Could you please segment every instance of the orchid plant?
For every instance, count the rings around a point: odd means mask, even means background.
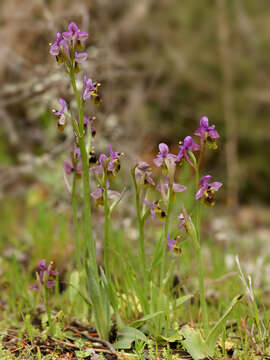
[[[83,89],[79,90],[77,79],[80,75],[82,63],[87,60],[87,53],[83,51],[85,42],[88,38],[88,33],[81,31],[74,22],[69,24],[67,32],[57,33],[56,40],[50,47],[50,54],[55,57],[58,64],[63,66],[70,79],[76,102],[77,108],[73,109],[64,99],[59,98],[59,110],[54,110],[59,131],[63,131],[68,123],[73,127],[73,144],[71,150],[71,161],[65,160],[63,165],[65,182],[71,194],[74,222],[74,232],[77,264],[78,270],[86,275],[86,283],[80,283],[88,289],[89,303],[93,311],[95,324],[100,337],[108,340],[113,318],[115,319],[120,330],[124,328],[122,300],[131,296],[134,301],[134,306],[143,313],[142,319],[134,323],[134,327],[147,322],[149,332],[156,337],[167,332],[172,323],[171,309],[183,304],[190,296],[174,300],[168,295],[173,276],[172,262],[168,261],[171,251],[177,259],[181,252],[182,233],[186,233],[193,242],[197,258],[203,330],[206,337],[209,332],[207,305],[205,300],[203,267],[201,253],[201,204],[211,206],[215,205],[214,194],[223,186],[221,182],[210,182],[211,175],[201,176],[201,161],[207,148],[216,149],[219,135],[214,125],[210,126],[207,116],[201,119],[200,126],[194,133],[199,139],[199,144],[195,142],[192,136],[187,136],[179,145],[179,154],[172,154],[167,144],[163,142],[158,145],[159,151],[152,163],[162,172],[158,181],[154,178],[150,164],[141,160],[133,166],[131,170],[135,193],[138,233],[138,252],[132,255],[127,263],[121,261],[111,250],[115,241],[111,234],[111,215],[124,195],[124,191],[119,192],[111,188],[111,179],[119,174],[123,154],[113,150],[110,144],[107,154],[96,155],[93,144],[96,133],[95,123],[96,118],[85,113],[85,103],[90,100],[95,107],[102,103],[100,92],[100,83],[83,74]],[[96,205],[104,208],[104,268],[98,268],[91,214],[92,202]],[[156,243],[152,255],[146,252],[145,223],[155,217],[163,223],[160,238]],[[176,199],[178,205],[180,193],[191,191],[196,211],[189,214],[183,205],[177,209],[179,215],[175,217]],[[194,175],[195,189],[178,183],[178,174],[185,161]],[[83,242],[80,241],[78,214],[78,188],[77,183],[82,179],[84,216],[83,221]],[[120,267],[124,278],[122,288],[115,272],[115,261]],[[176,236],[172,236],[176,231],[181,232]],[[138,339],[138,329],[135,335]],[[176,220],[179,224],[175,227]]]

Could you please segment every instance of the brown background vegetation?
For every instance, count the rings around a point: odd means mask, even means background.
[[[51,114],[51,108],[57,105],[57,98],[61,96],[71,100],[71,94],[66,76],[49,54],[49,42],[54,42],[56,31],[63,31],[72,20],[90,34],[87,45],[89,59],[83,70],[102,83],[103,106],[98,110],[98,135],[102,138],[96,145],[101,151],[109,142],[116,143],[132,162],[138,158],[150,159],[159,141],[167,141],[172,147],[197,127],[200,117],[207,114],[211,124],[215,123],[222,136],[218,153],[209,160],[208,170],[227,184],[227,199],[231,207],[236,207],[238,197],[241,202],[257,202],[266,203],[270,201],[268,154],[270,147],[269,117],[270,113],[270,64],[269,60],[270,38],[270,1],[236,0],[198,0],[194,1],[164,0],[81,0],[73,2],[69,0],[1,0],[0,5],[0,86],[0,178],[2,194],[21,190],[36,179],[47,182],[52,162],[67,153],[70,142],[70,134],[61,135],[56,131],[55,120]],[[89,115],[94,109],[89,106]]]

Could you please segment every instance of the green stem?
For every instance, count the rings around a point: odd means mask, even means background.
[[[110,219],[110,209],[108,201],[108,195],[107,182],[108,178],[105,170],[104,183],[104,203],[105,217],[104,238],[104,258],[105,272],[107,280],[109,283],[110,275],[109,259],[110,243],[109,239]]]
[[[166,254],[167,244],[167,240],[169,232],[169,226],[170,216],[172,209],[172,198],[173,192],[172,188],[172,184],[171,180],[169,185],[168,192],[168,200],[167,209],[166,218],[164,226],[164,243],[162,257],[161,268],[160,279],[160,283],[161,285],[165,275],[165,270],[166,258],[167,258]]]
[[[135,188],[136,200],[136,206],[137,220],[139,235],[139,255],[142,265],[144,278],[145,278],[146,270],[146,263],[145,250],[144,229],[144,220],[142,216],[141,209],[140,196],[140,192],[137,183],[135,175],[135,168],[131,170],[132,176],[132,177]]]
[[[80,98],[77,88],[73,68],[70,71],[70,77],[73,89],[76,99],[78,108],[79,128],[80,133],[78,135],[78,139],[80,150],[82,162],[83,193],[84,203],[84,246],[89,252],[90,262],[90,266],[95,276],[98,282],[98,271],[96,257],[94,240],[93,239],[91,209],[90,185],[89,182],[89,169],[88,158],[86,150],[83,131],[83,114],[84,108],[83,103]]]
[[[49,305],[48,290],[45,284],[44,287],[44,294],[45,304],[48,320],[49,328],[49,332],[50,336],[53,336],[53,325],[51,315],[50,307]]]
[[[204,331],[204,335],[207,336],[209,331],[209,325],[208,316],[207,305],[205,297],[204,280],[204,274],[202,261],[201,250],[201,246],[199,246],[196,250],[196,254],[198,267],[198,276],[200,292],[200,302],[202,309],[202,319]],[[201,202],[199,199],[196,203],[196,226],[197,238],[199,245],[201,245]],[[195,165],[196,185],[196,190],[198,189],[199,179],[199,170],[198,165],[195,158],[194,165]]]
[[[78,175],[74,174],[72,188],[72,201],[73,219],[74,233],[75,243],[76,263],[78,271],[80,271],[81,267],[81,263],[80,259],[81,255],[81,246],[79,240],[79,230],[78,226],[77,207],[76,188],[77,180],[77,176]]]

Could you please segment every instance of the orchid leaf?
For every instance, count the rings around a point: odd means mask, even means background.
[[[158,341],[162,343],[173,343],[178,341],[182,341],[184,339],[183,334],[182,336],[178,330],[170,330],[166,336],[162,335],[160,335],[155,339]]]
[[[191,294],[188,295],[185,295],[181,297],[176,299],[176,307],[179,307],[180,306],[186,302],[194,296]]]
[[[210,332],[206,340],[207,348],[208,346],[209,355],[212,356],[214,355],[214,351],[219,335],[221,332],[225,322],[226,321],[234,306],[242,299],[242,295],[237,295],[232,301],[229,307]]]
[[[184,325],[179,332],[179,334],[183,336],[181,342],[182,344],[190,355],[191,355],[194,360],[199,360],[207,358],[208,354],[208,351],[207,346],[199,330],[195,329],[188,325]]]
[[[115,344],[114,345],[115,348],[118,349],[130,349],[134,341],[137,340],[147,341],[147,339],[143,332],[142,332],[135,328],[129,327],[124,327],[119,331],[120,335],[117,339]]]

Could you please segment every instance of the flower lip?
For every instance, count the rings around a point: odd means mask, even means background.
[[[175,239],[171,239],[168,233],[167,242],[167,246],[168,250],[173,251],[174,249],[175,243],[176,245],[176,241]]]
[[[198,190],[195,197],[197,201],[201,198],[205,198],[204,199],[205,204],[210,205],[214,205],[214,193],[218,191],[219,189],[223,184],[220,182],[215,182],[209,183],[210,179],[211,179],[211,175],[206,175],[201,178],[198,185]]]

